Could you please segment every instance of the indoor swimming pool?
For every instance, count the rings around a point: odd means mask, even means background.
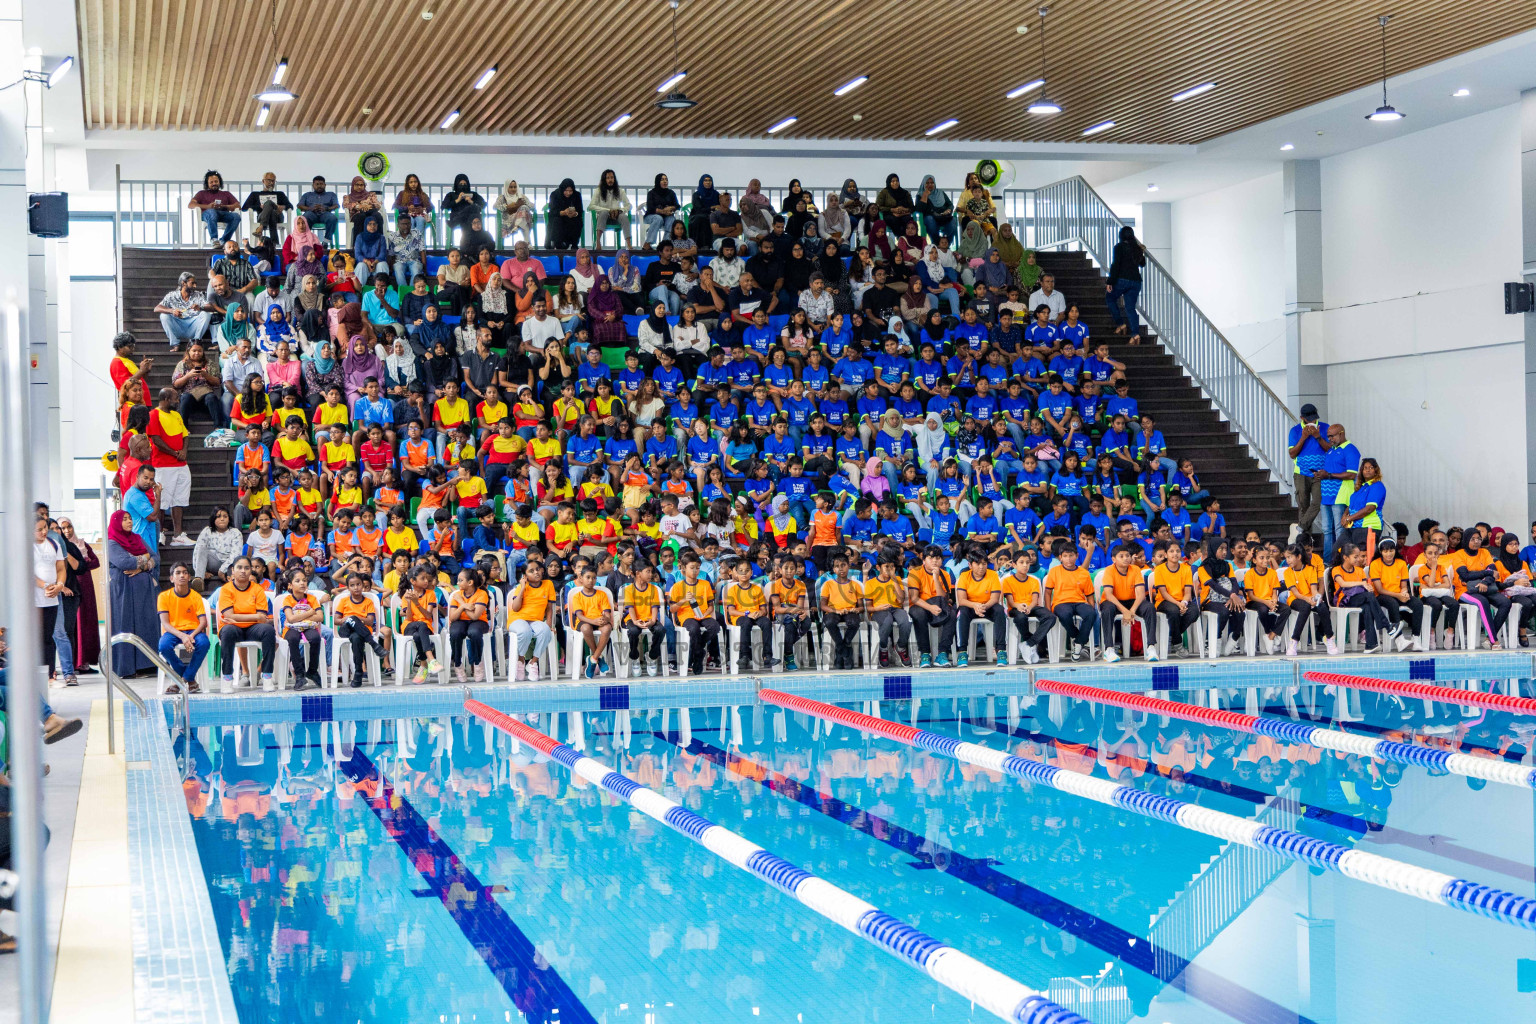
[[[675,1022],[983,1022],[997,1017],[476,717],[464,715],[197,726],[170,737],[238,1020],[671,1024]],[[708,708],[524,713],[515,717],[1099,1024],[1172,1024],[1531,1019],[1536,1012],[1536,932],[1220,839],[795,711],[765,704]],[[1060,696],[995,696],[856,702],[846,705],[936,734],[1532,897],[1533,790]],[[1270,692],[1260,709],[1237,690],[1231,706],[1369,737],[1450,748],[1512,765],[1530,762],[1535,717],[1358,691],[1346,709],[1320,687]],[[1206,703],[1206,693],[1163,692],[1160,697]]]

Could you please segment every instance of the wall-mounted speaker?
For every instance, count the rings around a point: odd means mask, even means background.
[[[64,192],[32,193],[28,196],[29,229],[32,234],[47,238],[60,238],[68,236],[68,194]]]

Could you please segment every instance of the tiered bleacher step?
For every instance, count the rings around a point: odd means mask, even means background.
[[[123,327],[137,337],[139,359],[149,355],[155,359],[146,377],[152,402],[161,389],[168,386],[180,354],[171,352],[154,307],[167,292],[174,290],[179,274],[186,270],[198,275],[198,288],[206,288],[209,249],[123,248]],[[195,414],[189,426],[188,462],[192,475],[191,503],[184,513],[184,530],[194,540],[217,505],[234,506],[237,495],[231,478],[235,449],[204,449],[202,441],[212,428],[204,414]],[[161,566],[162,583],[169,585],[169,567],[177,561],[191,561],[192,547],[169,546],[170,522],[162,523]]]
[[[1039,251],[1035,259],[1042,268],[1055,276],[1057,288],[1078,307],[1094,341],[1110,341],[1111,358],[1126,364],[1131,396],[1137,400],[1140,410],[1153,414],[1175,460],[1185,457],[1194,458],[1199,482],[1220,500],[1230,536],[1238,536],[1252,528],[1266,538],[1283,539],[1295,517],[1294,504],[1253,457],[1240,438],[1144,323],[1141,345],[1130,345],[1124,336],[1115,335],[1106,300],[1106,280],[1084,251]]]

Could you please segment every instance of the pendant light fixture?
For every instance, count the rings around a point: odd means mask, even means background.
[[[674,57],[672,73],[656,91],[666,93],[663,97],[655,102],[657,108],[671,110],[685,110],[697,106],[697,101],[690,100],[681,89],[670,91],[672,87],[681,83],[687,74],[680,66],[676,19],[680,0],[670,0]]]
[[[277,42],[277,0],[271,0],[271,31],[273,56],[276,60],[272,82],[254,97],[264,103],[276,103],[289,102],[297,99],[297,95],[283,85],[282,81],[288,69],[287,59],[281,56]]]
[[[1049,6],[1042,6],[1037,9],[1040,21],[1039,33],[1041,48],[1041,71],[1040,75],[1041,93],[1027,108],[1028,112],[1033,114],[1048,115],[1061,113],[1062,107],[1048,98],[1048,86],[1046,80],[1046,68],[1047,60],[1045,30],[1045,19],[1050,10]]]
[[[1392,107],[1387,100],[1387,47],[1386,38],[1387,24],[1391,19],[1391,15],[1384,14],[1379,16],[1379,23],[1381,30],[1382,77],[1383,103],[1372,114],[1366,115],[1366,119],[1377,122],[1391,122],[1403,119],[1406,115]]]

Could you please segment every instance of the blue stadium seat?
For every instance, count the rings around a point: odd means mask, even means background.
[[[562,257],[558,255],[536,257],[543,266],[547,276],[558,276],[565,272],[562,266]],[[571,265],[574,266],[574,258],[571,258]]]

